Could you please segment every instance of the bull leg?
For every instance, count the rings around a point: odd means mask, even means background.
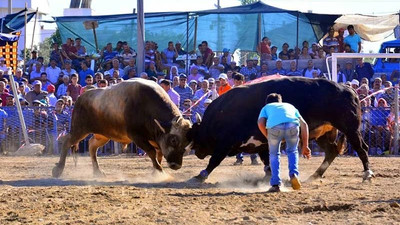
[[[264,166],[265,177],[271,176],[271,171],[269,159],[269,150],[264,150],[258,153],[262,162],[263,162]],[[267,146],[266,148],[268,148]]]
[[[320,137],[316,140],[317,144],[325,151],[325,157],[321,165],[320,166],[309,179],[310,180],[321,178],[325,172],[329,167],[335,158],[338,156],[339,152],[338,146],[336,142],[335,143],[336,134],[337,130],[333,130]]]
[[[364,141],[360,132],[356,131],[357,132],[347,132],[350,134],[346,134],[348,140],[352,146],[356,151],[359,157],[362,162],[364,170],[363,179],[363,181],[368,180],[370,181],[373,176],[374,178],[374,174],[372,170],[371,171],[369,167],[368,150],[368,146]]]
[[[76,147],[76,145],[88,135],[87,133],[85,134],[68,134],[60,138],[60,142],[61,140],[63,142],[59,161],[53,169],[52,172],[52,176],[57,178],[60,177],[63,171],[65,166],[66,158],[68,151],[72,146]]]
[[[96,134],[92,137],[90,138],[89,143],[89,151],[92,162],[93,170],[93,175],[96,177],[103,177],[106,175],[105,174],[99,167],[97,159],[97,154],[98,148],[105,145],[109,140],[109,139],[101,135]]]
[[[209,175],[223,160],[228,154],[228,152],[229,150],[227,146],[216,145],[218,146],[215,148],[219,150],[214,152],[209,161],[209,163],[206,168],[206,169],[201,171],[200,174],[194,177],[197,181],[203,182],[207,179]]]

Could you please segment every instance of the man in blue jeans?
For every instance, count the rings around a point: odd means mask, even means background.
[[[271,178],[270,183],[272,187],[269,190],[269,192],[280,192],[281,179],[280,176],[280,146],[283,139],[286,141],[286,150],[288,158],[289,174],[291,184],[293,189],[296,190],[300,189],[301,185],[298,178],[299,173],[298,168],[298,151],[297,147],[299,140],[299,126],[301,131],[302,153],[308,160],[311,156],[311,151],[308,146],[308,140],[309,136],[308,125],[294,106],[288,103],[282,103],[282,98],[280,94],[272,93],[266,97],[266,104],[261,110],[258,121],[258,126],[260,130],[267,139],[268,140],[271,171]]]

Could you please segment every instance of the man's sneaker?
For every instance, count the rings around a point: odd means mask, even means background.
[[[274,185],[267,191],[271,193],[274,192],[280,192],[280,187],[278,185]]]
[[[251,165],[259,165],[260,164],[257,159],[252,159],[251,161]]]
[[[238,159],[237,160],[237,161],[232,164],[235,165],[242,165],[243,161],[244,160]]]
[[[296,175],[293,175],[290,179],[290,181],[291,185],[294,190],[298,190],[302,187],[301,186],[300,182]]]

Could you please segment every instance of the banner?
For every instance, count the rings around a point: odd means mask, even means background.
[[[4,58],[6,66],[12,68],[14,73],[15,73],[16,69],[18,65],[18,42],[20,33],[15,34],[17,35],[6,34],[0,33],[0,58]]]

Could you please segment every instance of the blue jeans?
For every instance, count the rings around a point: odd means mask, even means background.
[[[274,185],[281,185],[280,172],[280,148],[282,140],[285,139],[286,143],[286,150],[288,158],[289,175],[290,177],[294,175],[298,176],[298,148],[297,148],[299,140],[299,125],[295,123],[283,123],[268,129],[268,138],[269,151],[271,170],[271,178],[270,182],[271,186]]]

